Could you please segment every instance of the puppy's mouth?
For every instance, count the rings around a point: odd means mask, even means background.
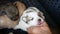
[[[38,21],[37,25],[41,25],[42,22],[41,19],[38,19]]]

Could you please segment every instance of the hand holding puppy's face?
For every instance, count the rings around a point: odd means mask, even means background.
[[[20,20],[19,24],[13,29],[21,29],[25,31],[27,31],[27,27],[28,28],[32,26],[39,26],[43,23],[44,19],[43,21],[44,18],[43,13],[38,10],[37,8],[33,7],[29,7],[28,9],[24,11],[20,19]]]

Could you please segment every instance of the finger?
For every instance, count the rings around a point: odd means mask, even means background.
[[[33,34],[51,34],[51,32],[48,27],[44,27],[36,26],[34,27],[32,27],[28,28],[28,33]]]
[[[41,27],[41,31],[46,33],[47,34],[47,33],[52,34],[49,28],[47,27]]]

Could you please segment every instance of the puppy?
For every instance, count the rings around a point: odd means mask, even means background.
[[[20,11],[24,11],[25,9],[25,5],[23,3],[16,1],[18,2],[12,3],[8,2],[10,3],[0,5],[0,28],[11,28],[15,27],[18,23],[20,18],[19,19],[20,15]],[[19,5],[19,9],[18,11],[18,7]]]
[[[25,31],[27,31],[27,27],[28,28],[32,26],[39,26],[43,23],[45,18],[44,17],[42,12],[40,11],[35,7],[30,7],[24,11],[21,17],[18,25],[15,25],[17,26],[13,28],[16,29],[21,29]]]

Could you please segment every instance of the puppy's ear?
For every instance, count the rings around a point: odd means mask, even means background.
[[[25,4],[21,2],[17,1],[13,3],[18,9],[19,11],[19,16],[20,18],[26,8]]]
[[[38,16],[39,16],[44,19],[45,19],[45,18],[42,12],[40,12],[42,11],[38,12]]]

